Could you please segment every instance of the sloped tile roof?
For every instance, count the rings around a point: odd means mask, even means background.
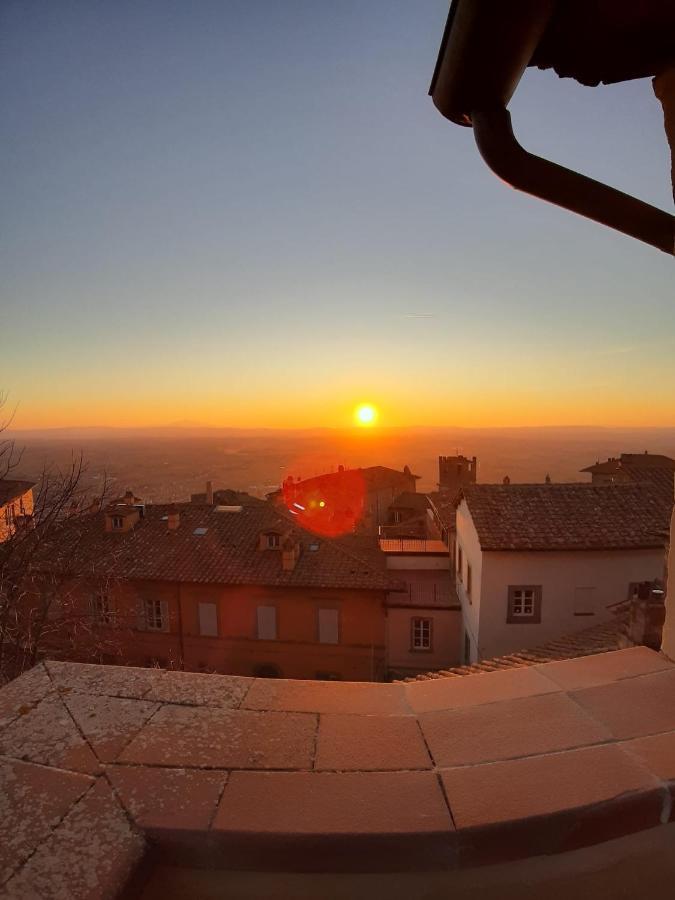
[[[621,618],[606,623],[600,624],[573,634],[567,635],[530,649],[526,649],[502,656],[486,659],[471,665],[464,665],[426,673],[402,679],[404,681],[425,681],[433,679],[463,676],[536,665],[550,662],[587,656],[618,650],[622,625]]]
[[[384,556],[375,543],[356,547],[347,539],[325,539],[299,528],[286,516],[270,504],[243,507],[240,512],[220,512],[207,504],[173,504],[180,514],[178,529],[169,531],[166,519],[170,506],[166,504],[146,506],[143,518],[127,533],[104,532],[104,513],[85,515],[64,523],[59,547],[50,547],[50,557],[42,560],[40,568],[51,569],[63,559],[73,573],[102,572],[116,578],[162,580],[183,582],[377,590],[398,590],[405,586],[386,572]],[[282,569],[281,550],[259,550],[259,534],[272,530],[301,544],[301,551],[293,571]],[[195,534],[195,529],[206,529],[204,534]]]
[[[575,484],[477,484],[464,487],[458,498],[466,501],[483,550],[515,550],[519,551],[654,548],[665,546],[673,502],[663,491],[648,483],[601,485]]]
[[[35,482],[24,480],[0,479],[0,506],[4,505],[19,497],[35,486]]]

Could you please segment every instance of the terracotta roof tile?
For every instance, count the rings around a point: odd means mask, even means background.
[[[182,582],[386,590],[403,589],[401,582],[387,573],[384,556],[375,542],[354,544],[348,539],[326,539],[301,529],[278,509],[268,504],[245,506],[238,512],[220,512],[209,505],[186,503],[176,505],[181,517],[177,529],[169,531],[166,519],[169,508],[166,504],[147,506],[141,520],[127,533],[104,532],[104,513],[85,515],[64,523],[62,534],[63,547],[76,547],[66,554],[71,571],[82,572],[101,571],[118,578],[178,581]],[[300,543],[301,553],[292,571],[283,570],[280,550],[259,550],[259,534],[273,530]],[[50,547],[50,556],[42,562],[42,569],[52,568],[59,555],[58,548]]]
[[[647,483],[600,485],[574,484],[477,484],[464,487],[458,497],[467,503],[483,550],[572,550],[654,548],[665,546],[673,503],[673,497]]]

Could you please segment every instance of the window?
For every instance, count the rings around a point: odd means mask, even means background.
[[[471,566],[467,564],[466,590],[467,597],[469,598],[469,602],[471,602],[472,580],[472,570]]]
[[[318,609],[318,638],[321,643],[337,644],[339,641],[339,611],[336,609]]]
[[[146,630],[164,631],[168,631],[168,603],[164,601],[152,599],[146,599],[144,603],[145,623]]]
[[[267,535],[267,549],[278,549],[280,545],[280,535],[275,533],[271,533]]]
[[[400,524],[402,520],[402,514],[399,510],[396,510],[392,511],[392,520],[394,524]]]
[[[200,636],[205,636],[218,637],[218,628],[217,607],[216,603],[210,602],[198,602],[199,632]]]
[[[112,529],[119,530],[123,528],[124,521],[121,516],[112,516]]]
[[[272,606],[258,606],[257,611],[257,637],[261,640],[276,640],[277,636],[276,607]]]
[[[414,651],[432,650],[432,626],[433,620],[430,618],[422,618],[416,617],[411,619],[411,649]]]
[[[574,593],[574,607],[573,611],[575,616],[593,616],[595,611],[595,587],[576,587]]]
[[[541,601],[542,589],[540,585],[521,585],[508,587],[508,594],[507,624],[535,624],[541,622]]]
[[[460,581],[462,581],[463,563],[463,552],[461,547],[458,543],[457,548],[457,574]]]
[[[99,592],[91,596],[90,601],[90,607],[92,618],[96,623],[109,625],[114,623],[114,611],[108,595],[103,592]]]

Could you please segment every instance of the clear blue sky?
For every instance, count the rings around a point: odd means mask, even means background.
[[[141,0],[3,0],[0,12],[0,383],[18,405],[17,426],[158,423],[186,419],[221,425],[343,425],[357,400],[375,401],[387,424],[675,424],[672,389],[675,370],[673,261],[640,243],[504,187],[481,162],[470,131],[448,123],[426,96],[448,8],[441,0],[363,0],[260,2]],[[541,71],[528,71],[511,106],[516,132],[524,146],[670,209],[669,162],[659,106],[647,80],[592,90]]]

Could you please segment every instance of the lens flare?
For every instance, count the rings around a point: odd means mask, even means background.
[[[378,415],[377,408],[373,405],[368,403],[364,403],[357,406],[354,412],[354,417],[357,424],[362,427],[368,427],[373,426],[376,422]]]

